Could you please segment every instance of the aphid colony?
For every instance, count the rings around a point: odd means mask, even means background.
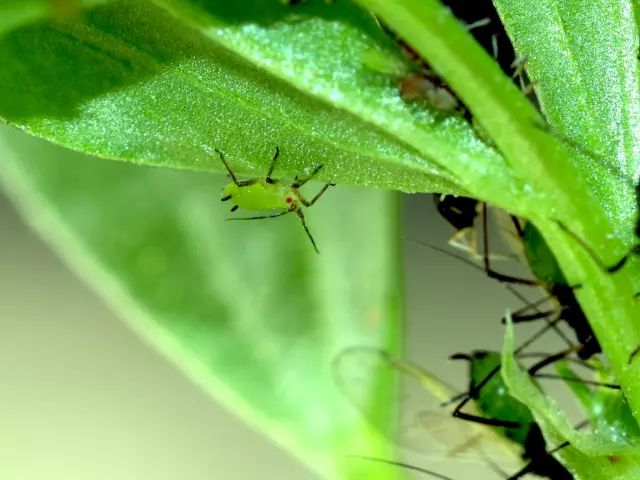
[[[353,394],[354,386],[363,382],[366,376],[402,375],[415,381],[421,393],[418,401],[408,401],[406,394],[399,395],[399,404],[401,425],[415,423],[416,417],[425,430],[425,453],[438,453],[432,442],[439,437],[438,432],[447,432],[446,438],[458,438],[458,444],[446,444],[441,447],[443,455],[462,455],[467,460],[475,453],[478,463],[489,463],[493,469],[501,472],[497,478],[515,480],[530,474],[553,480],[570,480],[574,477],[553,454],[571,446],[568,442],[549,446],[529,409],[510,395],[501,374],[500,353],[482,350],[452,354],[450,359],[467,361],[469,365],[469,382],[467,391],[459,394],[448,393],[445,385],[424,369],[379,350],[363,347],[352,347],[342,352],[334,362],[336,382],[344,393],[367,415],[368,404],[357,405],[360,397]],[[583,368],[602,372],[606,370],[599,361],[591,360],[602,350],[575,297],[573,290],[581,286],[568,284],[549,248],[533,225],[515,217],[510,217],[513,231],[522,244],[526,257],[535,260],[530,268],[536,279],[528,279],[501,273],[491,267],[486,226],[488,214],[486,204],[469,198],[433,196],[439,213],[455,230],[453,245],[469,254],[470,259],[430,245],[426,246],[454,257],[484,272],[488,277],[508,286],[515,294],[512,285],[543,287],[547,293],[545,297],[513,313],[511,318],[514,323],[544,321],[545,325],[513,351],[518,360],[532,359],[526,370],[534,379],[554,379],[568,383],[579,383],[589,391],[587,405],[600,395],[609,399],[611,411],[632,418],[628,406],[617,384],[598,380],[584,380],[570,370],[568,364],[562,366],[563,375],[546,373],[543,369],[561,360],[573,362]],[[525,352],[531,344],[550,330],[556,330],[568,346],[564,350],[547,354]],[[495,433],[512,447],[518,445],[522,460],[518,462],[493,452],[498,450]],[[393,460],[366,458],[418,471],[435,478],[450,479],[438,472]],[[477,217],[482,217],[483,233],[483,252],[477,252],[476,236],[465,229],[474,229]],[[634,247],[618,262],[602,269],[616,272],[629,256],[637,254],[638,248]],[[383,433],[402,446],[414,449],[415,439],[409,444],[403,443],[395,432],[386,432],[382,426]],[[637,425],[633,422],[624,426],[626,436],[635,437],[640,435]],[[559,328],[563,324],[575,333],[576,342],[572,342]],[[488,433],[480,438],[478,432],[484,428]],[[480,425],[466,428],[467,421]],[[549,301],[552,307],[542,308]],[[480,266],[473,260],[480,259]]]

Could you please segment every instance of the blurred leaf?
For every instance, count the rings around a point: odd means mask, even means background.
[[[361,469],[352,478],[395,478],[396,470],[346,459],[349,453],[391,457],[388,446],[363,424],[354,408],[338,392],[331,375],[331,359],[344,348],[365,343],[394,351],[400,336],[398,263],[396,239],[397,206],[392,194],[373,191],[332,188],[313,209],[307,209],[307,221],[320,247],[321,255],[316,255],[295,215],[267,221],[225,222],[226,210],[219,202],[221,177],[102,161],[57,147],[4,126],[0,130],[2,160],[0,172],[6,186],[25,215],[65,259],[104,297],[140,335],[155,345],[209,393],[293,452],[326,477],[351,478],[347,472],[351,467]],[[379,408],[380,421],[391,421],[389,404]]]
[[[104,3],[108,0],[0,0],[0,35],[15,28],[50,17],[61,19],[67,19],[77,17],[81,14],[82,8],[96,5]]]
[[[499,186],[497,193],[522,192],[524,185],[512,175],[499,154],[482,143],[461,115],[434,111],[424,104],[403,101],[398,91],[402,72],[389,73],[407,61],[371,17],[349,3],[286,6],[275,0],[236,2],[156,1],[167,10],[146,2],[126,0],[88,10],[81,21],[55,22],[22,28],[7,34],[0,42],[0,88],[0,117],[32,133],[92,155],[141,163],[202,170],[220,170],[222,166],[212,150],[215,146],[226,152],[234,168],[256,174],[265,170],[275,145],[283,148],[281,170],[292,176],[323,162],[323,179],[341,183],[416,191],[464,192],[467,185],[489,179]],[[387,58],[391,68],[381,68]]]

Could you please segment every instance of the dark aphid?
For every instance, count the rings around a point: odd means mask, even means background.
[[[336,384],[345,397],[357,408],[368,422],[392,442],[405,448],[434,457],[455,458],[476,463],[486,469],[488,459],[507,472],[518,469],[522,464],[518,449],[513,443],[485,426],[469,422],[462,422],[452,416],[450,410],[441,406],[454,395],[454,390],[428,372],[418,366],[394,357],[382,350],[366,347],[352,347],[342,351],[334,360],[332,368]],[[412,382],[404,382],[408,378]]]
[[[508,390],[501,375],[494,374],[500,369],[500,354],[496,352],[482,351],[476,351],[471,354],[457,354],[451,357],[457,359],[463,359],[469,361],[469,375],[470,381],[467,399],[473,399],[481,415],[471,415],[460,412],[458,407],[454,411],[454,415],[462,419],[492,426],[499,429],[500,433],[514,442],[522,446],[523,452],[523,457],[528,463],[516,473],[509,476],[509,480],[520,478],[526,474],[530,473],[548,478],[552,480],[569,480],[573,478],[569,471],[547,450],[546,442],[528,407],[508,394]]]
[[[500,364],[499,353],[479,352],[468,357],[473,370],[470,386],[478,391],[472,400],[480,414],[471,421],[465,422],[453,417],[450,410],[442,408],[443,400],[451,398],[452,390],[433,375],[420,367],[373,348],[355,347],[343,351],[334,361],[334,376],[340,389],[371,423],[394,442],[404,447],[434,456],[462,459],[505,471],[517,471],[509,479],[518,479],[528,473],[534,473],[555,480],[568,480],[572,478],[560,463],[546,449],[545,441],[528,408],[507,394],[507,388],[499,375],[487,381],[482,378]],[[399,407],[398,417],[399,431],[389,431],[387,426],[378,422],[379,405],[395,405]],[[389,394],[399,385],[418,388],[414,396],[409,395],[411,389]],[[405,384],[400,376],[414,381]],[[420,435],[416,434],[415,427],[420,427]],[[381,383],[385,388],[376,390]]]
[[[555,314],[562,320],[574,331],[579,344],[578,348],[560,352],[541,362],[532,368],[534,372],[575,350],[580,358],[585,360],[602,351],[599,343],[591,327],[574,294],[575,286],[570,286],[559,266],[555,257],[542,236],[532,223],[528,222],[524,228],[522,237],[525,254],[532,272],[545,289],[554,297],[560,306],[560,311]],[[535,319],[535,315],[527,316],[514,316],[514,323]]]
[[[449,240],[449,244],[455,247],[470,253],[475,257],[478,256],[477,251],[477,237],[476,230],[474,226],[475,220],[479,214],[480,202],[475,199],[463,196],[445,195],[438,193],[434,193],[432,198],[439,213],[456,231]]]
[[[520,220],[514,216],[510,217],[516,233],[523,243],[525,255],[535,279],[529,279],[503,274],[491,268],[488,237],[488,218],[486,204],[472,198],[448,196],[444,197],[434,193],[434,201],[439,212],[456,230],[452,240],[460,244],[459,238],[472,239],[466,242],[467,251],[476,252],[474,224],[476,218],[481,211],[483,234],[483,269],[488,276],[501,282],[543,287],[558,304],[559,308],[527,314],[529,307],[513,314],[514,323],[543,319],[550,323],[561,320],[566,322],[575,333],[579,343],[577,347],[571,346],[566,350],[554,355],[532,367],[534,372],[575,350],[580,358],[587,359],[601,352],[601,348],[574,294],[575,286],[569,285],[551,251],[539,231],[529,222],[522,226]]]
[[[535,279],[528,279],[502,274],[491,269],[488,251],[486,209],[483,213],[484,245],[484,269],[488,276],[501,282],[543,287],[549,294],[550,298],[557,302],[558,308],[545,311],[537,311],[532,314],[525,314],[527,309],[514,313],[513,318],[514,323],[543,319],[550,325],[563,320],[574,332],[579,344],[555,354],[531,367],[530,373],[534,373],[541,368],[575,351],[581,359],[585,360],[602,351],[600,345],[575,296],[574,291],[578,286],[569,285],[561,270],[557,261],[541,234],[532,223],[528,221],[523,228],[516,217],[511,216],[516,232],[522,241],[526,258]]]
[[[438,193],[433,193],[433,199],[437,209],[441,216],[448,222],[458,231],[469,228],[473,228],[475,220],[478,215],[478,206],[480,202],[475,199],[463,196],[445,195]]]
[[[222,201],[231,200],[234,205],[231,209],[231,213],[240,208],[257,211],[274,210],[277,212],[269,215],[229,219],[233,220],[251,220],[273,218],[294,212],[299,218],[315,250],[319,253],[317,246],[306,224],[302,208],[312,206],[333,183],[326,183],[320,191],[311,200],[307,200],[300,191],[301,187],[315,176],[323,166],[319,164],[310,175],[303,179],[295,178],[293,183],[287,185],[283,184],[277,179],[271,178],[279,155],[279,148],[277,147],[266,177],[262,178],[256,178],[245,180],[238,180],[228,164],[221,150],[215,149],[233,181],[224,188]]]

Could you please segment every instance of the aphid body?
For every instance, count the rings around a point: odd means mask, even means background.
[[[529,222],[523,229],[523,237],[524,250],[533,274],[542,283],[544,287],[557,301],[561,308],[560,316],[574,332],[580,344],[577,353],[580,358],[585,360],[602,351],[600,345],[591,328],[585,315],[580,306],[574,293],[574,287],[568,283],[555,257],[539,231]],[[535,369],[541,368],[548,362],[544,362]]]
[[[288,209],[292,207],[299,208],[300,206],[295,193],[290,186],[286,186],[278,182],[270,182],[265,179],[256,179],[254,183],[246,185],[240,186],[233,182],[227,185],[223,191],[223,197],[230,197],[233,203],[240,208],[257,211],[265,210]]]
[[[323,187],[311,200],[307,200],[302,194],[299,189],[316,175],[323,165],[318,165],[310,175],[303,179],[295,178],[293,183],[286,185],[282,183],[277,179],[273,179],[272,175],[279,155],[279,148],[277,147],[266,176],[262,178],[256,178],[245,180],[239,180],[231,169],[220,149],[215,149],[233,181],[224,188],[222,201],[231,200],[234,205],[231,209],[231,213],[240,208],[256,211],[277,211],[273,214],[241,218],[235,218],[230,220],[252,220],[274,218],[290,213],[295,213],[299,218],[315,250],[319,253],[315,242],[306,224],[304,215],[302,211],[302,206],[309,207],[317,201],[332,183],[326,183]]]

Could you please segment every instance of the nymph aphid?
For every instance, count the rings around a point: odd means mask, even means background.
[[[258,216],[238,218],[233,218],[229,220],[252,220],[274,218],[290,213],[295,213],[299,218],[315,250],[319,253],[317,246],[306,224],[302,210],[303,206],[308,207],[314,204],[333,183],[326,183],[323,187],[311,200],[307,200],[300,191],[301,187],[315,176],[323,166],[321,165],[316,166],[312,173],[305,178],[300,179],[296,176],[293,183],[286,185],[271,177],[280,153],[277,146],[266,177],[262,178],[256,178],[244,180],[238,180],[228,164],[221,150],[215,149],[233,181],[223,189],[222,201],[232,200],[234,204],[230,211],[233,212],[240,208],[257,211],[276,210],[273,214]]]

